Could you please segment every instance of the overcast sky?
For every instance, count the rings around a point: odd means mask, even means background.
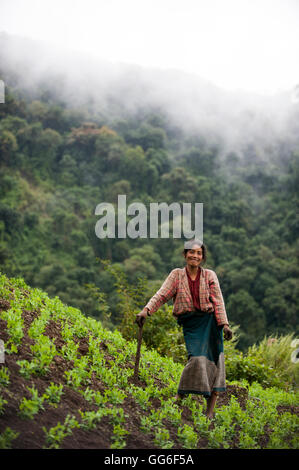
[[[73,50],[84,51],[89,54],[115,62],[123,62],[162,68],[173,68],[194,73],[226,89],[252,91],[266,94],[293,88],[299,81],[299,0],[0,0],[0,31],[54,43]]]

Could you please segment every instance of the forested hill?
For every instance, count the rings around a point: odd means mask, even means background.
[[[204,209],[204,240],[208,248],[207,266],[216,271],[221,284],[230,321],[240,327],[240,349],[244,348],[270,334],[298,333],[298,243],[299,125],[299,105],[286,94],[265,98],[225,93],[212,85],[183,74],[109,65],[72,57],[62,60],[57,51],[50,53],[44,46],[0,34],[0,78],[5,82],[5,103],[0,105],[1,200],[0,205],[0,270],[9,276],[21,276],[27,282],[61,298],[64,303],[81,309],[85,314],[99,317],[112,326],[119,325],[124,314],[124,297],[126,293],[130,312],[138,311],[159,286],[171,269],[183,265],[181,239],[98,239],[95,234],[95,206],[101,202],[117,203],[118,194],[127,195],[127,204],[137,200],[148,206],[150,202],[202,202]],[[110,260],[110,264],[103,264],[99,260]]]

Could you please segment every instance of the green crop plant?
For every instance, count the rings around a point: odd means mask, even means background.
[[[20,368],[19,372],[24,378],[29,379],[31,375],[35,373],[37,371],[38,367],[37,363],[33,360],[33,361],[24,360],[23,360],[16,361]]]
[[[145,415],[140,417],[140,430],[145,433],[150,433],[152,429],[155,425],[154,425],[150,416],[147,416]]]
[[[114,388],[116,389],[107,389],[104,393],[104,397],[107,402],[113,404],[122,404],[127,395],[125,392],[120,389]]]
[[[193,449],[197,448],[198,439],[198,435],[197,434],[192,427],[187,424],[183,424],[185,425],[178,428],[178,436],[183,445],[183,447],[189,449]]]
[[[94,392],[94,396],[93,399],[95,404],[99,407],[101,407],[105,406],[106,403],[106,399],[102,393],[97,391],[98,392]]]
[[[174,445],[173,441],[170,440],[170,436],[168,430],[164,428],[156,428],[155,433],[154,442],[157,447],[161,449],[171,449]]]
[[[92,403],[93,403],[95,394],[96,393],[95,391],[91,389],[87,386],[85,389],[81,390],[79,390],[79,392],[84,398],[87,402]]]
[[[109,414],[109,410],[106,408],[100,408],[96,411],[88,411],[82,412],[84,411],[79,410],[79,412],[81,416],[81,421],[80,426],[82,429],[89,430],[96,428],[96,427],[103,417]]]
[[[146,366],[148,365],[144,363],[142,355],[142,351],[141,353],[141,358],[139,371],[139,375],[140,379],[144,381],[146,384],[150,384],[151,383],[152,375],[152,371]]]
[[[129,433],[124,427],[119,424],[115,424],[113,427],[113,432],[111,438],[112,438],[112,442],[110,446],[111,449],[121,449],[125,447],[126,443],[125,438]]]
[[[10,381],[10,373],[8,368],[6,367],[1,367],[0,370],[0,385],[6,387],[9,385]]]
[[[81,338],[88,337],[89,333],[88,329],[81,320],[79,317],[72,325],[72,332],[74,337]]]
[[[258,449],[259,447],[257,444],[256,440],[244,431],[240,431],[239,436],[238,448],[243,449]]]
[[[194,428],[199,434],[199,435],[203,437],[207,437],[209,432],[209,421],[206,416],[203,412],[202,409],[202,405],[198,404],[195,403],[191,410]]]
[[[13,353],[18,353],[18,346],[20,346],[23,335],[23,328],[24,324],[22,316],[22,310],[18,307],[12,307],[6,311],[4,310],[0,312],[0,317],[7,322],[7,330],[9,335],[9,339],[5,346],[5,350],[8,354]]]
[[[73,329],[71,325],[66,321],[64,321],[64,323],[61,329],[61,335],[63,339],[67,342],[73,339]]]
[[[133,372],[125,369],[121,369],[112,362],[109,364],[109,368],[105,367],[94,368],[96,374],[104,383],[108,388],[114,387],[118,387],[125,390],[128,385],[128,378]]]
[[[61,445],[64,438],[72,434],[74,428],[79,428],[80,426],[78,422],[75,417],[75,416],[68,414],[65,419],[64,423],[62,425],[59,421],[56,426],[51,427],[48,431],[45,427],[42,428],[45,434],[45,444],[44,448],[55,449],[59,449]]]
[[[65,371],[65,377],[66,375],[68,385],[70,385],[77,389],[81,386],[89,383],[92,371],[88,366],[88,357],[84,356],[83,356],[79,359],[75,359],[74,364],[74,368],[68,371]]]
[[[165,401],[161,400],[160,416],[160,420],[166,419],[171,422],[174,426],[179,426],[181,423],[181,417],[182,411],[174,402],[174,400],[175,399],[171,398]]]
[[[148,404],[150,397],[147,391],[139,387],[133,386],[131,386],[129,391],[134,398],[135,400],[143,410],[147,410],[149,405]]]
[[[34,357],[36,365],[36,369],[35,372],[43,376],[47,372],[52,361],[57,352],[55,345],[48,336],[41,335],[36,339],[36,343],[30,346],[30,348]]]
[[[104,367],[100,367],[95,370],[96,376],[108,387],[112,387],[116,386],[117,382],[117,378],[115,375],[114,371],[110,369]]]
[[[19,435],[19,433],[14,431],[9,427],[6,427],[4,431],[0,434],[0,449],[11,449],[12,443],[12,441],[16,439]]]
[[[222,425],[219,425],[214,427],[214,429],[209,431],[208,436],[208,448],[229,448],[229,444],[227,441],[227,430],[226,426]]]
[[[107,396],[104,396],[101,392],[93,390],[88,387],[85,387],[87,388],[80,390],[79,388],[78,392],[84,397],[87,402],[92,403],[98,406],[99,407],[104,407],[107,402]]]
[[[95,338],[91,336],[89,336],[88,349],[88,353],[87,353],[94,367],[96,367],[102,365],[104,360],[104,355],[102,351],[100,349],[100,344],[101,342],[99,338]]]
[[[299,449],[299,439],[298,437],[299,433],[299,416],[286,412],[279,416],[278,416],[272,433],[271,433],[267,448],[272,449],[286,448],[286,449],[290,448]]]
[[[108,412],[107,412],[110,417],[110,420],[111,424],[115,425],[119,424],[120,425],[125,422],[125,418],[127,417],[124,412],[123,408],[119,407],[115,407],[111,408],[108,408]]]
[[[150,428],[152,429],[163,425],[162,421],[163,419],[163,415],[160,409],[154,410],[156,409],[152,409],[150,415],[150,419],[151,423]]]
[[[4,407],[7,403],[7,399],[6,401],[0,394],[0,415],[4,413]]]
[[[273,407],[277,406],[281,404],[292,405],[297,405],[299,400],[299,391],[291,393],[289,393],[285,390],[281,389],[277,387],[266,388],[262,387],[259,383],[255,382],[250,386],[249,393],[249,397],[253,397],[259,399],[264,403],[268,403]]]
[[[163,388],[162,390],[155,384],[153,379],[151,379],[150,383],[146,387],[144,390],[146,394],[147,394],[149,398],[159,398],[163,396]]]
[[[74,361],[77,359],[78,349],[79,345],[74,342],[74,341],[70,339],[69,338],[63,346],[62,345],[61,351],[62,357],[70,361]]]
[[[63,393],[63,384],[57,385],[52,382],[50,384],[45,391],[42,398],[52,405],[57,406],[58,403],[60,403],[61,397]]]
[[[50,314],[47,309],[42,309],[39,316],[33,320],[28,331],[28,336],[33,339],[38,339],[43,333],[50,316]]]
[[[19,406],[19,416],[25,419],[33,419],[36,414],[42,409],[44,409],[43,405],[44,397],[39,397],[38,392],[38,390],[33,387],[32,388],[28,387],[27,388],[31,393],[31,399],[28,399],[24,397],[23,398]]]

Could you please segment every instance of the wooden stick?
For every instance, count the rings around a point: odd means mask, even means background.
[[[139,325],[138,338],[137,349],[135,362],[134,375],[134,376],[135,381],[138,377],[139,367],[140,355],[142,339],[142,335],[143,323],[140,327]]]

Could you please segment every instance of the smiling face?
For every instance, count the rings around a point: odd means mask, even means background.
[[[184,256],[185,256],[187,266],[188,266],[192,269],[199,267],[200,264],[203,259],[203,252],[202,247],[196,244],[194,244],[191,249],[188,249]]]

